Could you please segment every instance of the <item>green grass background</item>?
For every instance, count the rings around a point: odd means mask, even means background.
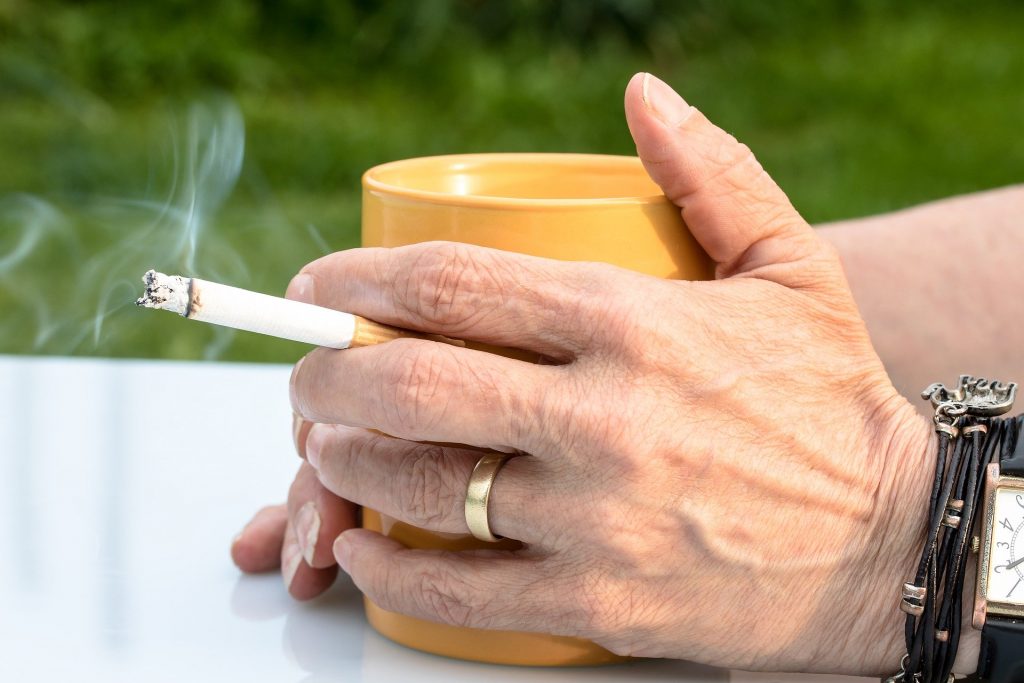
[[[0,353],[26,353],[292,361],[304,347],[252,335],[228,333],[129,306],[144,269],[182,270],[269,292],[281,292],[298,267],[323,253],[358,244],[360,173],[380,161],[431,154],[484,151],[634,152],[621,109],[623,87],[635,71],[652,70],[751,147],[809,220],[822,221],[882,212],[949,195],[1024,180],[1024,2],[662,2],[655,0],[340,2],[320,0],[125,3],[0,0]],[[231,157],[244,120],[244,161]]]

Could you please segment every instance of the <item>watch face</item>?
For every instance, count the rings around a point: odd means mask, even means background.
[[[989,559],[986,596],[987,600],[1014,605],[1024,605],[1024,488],[1008,487],[998,487],[995,492],[993,513],[990,518]]]

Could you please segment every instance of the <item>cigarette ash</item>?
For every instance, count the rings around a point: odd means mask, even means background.
[[[146,287],[144,295],[136,300],[137,306],[171,311],[186,316],[189,307],[191,279],[175,275],[171,276],[152,270],[148,270],[141,279]]]

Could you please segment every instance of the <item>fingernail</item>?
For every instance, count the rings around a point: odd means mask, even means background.
[[[314,294],[313,290],[314,286],[313,278],[309,274],[303,273],[298,273],[290,282],[286,291],[286,298],[307,303],[314,303]]]
[[[300,508],[295,524],[295,530],[302,557],[312,567],[316,545],[321,524],[321,519],[314,502],[310,500]]]
[[[345,538],[345,534],[341,534],[335,541],[333,547],[333,551],[336,559],[339,565],[346,573],[350,573],[349,568],[351,553],[351,543]]]
[[[671,126],[677,125],[690,115],[693,109],[683,98],[664,82],[649,73],[645,73],[643,81],[642,94],[642,99],[645,105],[665,124]]]
[[[301,415],[301,413],[298,408],[298,405],[296,389],[296,378],[305,359],[303,356],[294,366],[289,381],[289,394],[290,402],[292,407],[293,413]]]
[[[326,430],[330,428],[326,425],[317,423],[312,425],[306,437],[305,449],[307,462],[315,469],[319,469],[322,448]]]
[[[302,417],[297,414],[293,413],[293,443],[297,453],[300,458],[306,458],[306,439],[302,438],[302,431],[306,422]]]
[[[303,560],[301,551],[297,543],[291,542],[286,547],[282,555],[282,575],[287,589],[289,590],[298,569]]]

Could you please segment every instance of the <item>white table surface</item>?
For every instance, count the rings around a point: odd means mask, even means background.
[[[228,543],[258,506],[281,500],[298,462],[291,448],[286,366],[0,357],[0,681],[156,682],[169,681],[364,681],[368,682],[463,681],[672,681],[860,681],[869,679],[732,672],[665,660],[647,660],[617,666],[576,669],[535,669],[468,663],[413,651],[381,637],[365,622],[359,593],[345,577],[322,598],[301,605],[288,597],[278,574],[243,576],[230,564]],[[174,397],[181,411],[148,416],[142,409],[152,396]]]

